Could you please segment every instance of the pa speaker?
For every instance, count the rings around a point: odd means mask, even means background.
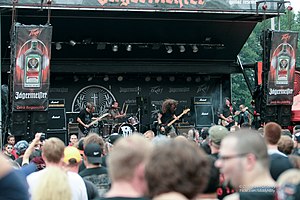
[[[44,132],[44,134],[47,130],[48,122],[48,112],[46,111],[41,111],[37,112],[32,112],[31,115],[31,126],[30,130],[32,134],[34,134],[38,132]]]
[[[58,131],[59,130],[54,131],[48,130],[46,134],[46,139],[48,139],[52,137],[55,137],[63,141],[66,146],[68,143],[67,131],[66,130],[62,130]]]
[[[66,117],[65,108],[49,108],[48,115],[48,130],[66,130]]]
[[[196,124],[196,126],[206,126],[210,127],[214,122],[213,106],[211,105],[195,105]]]
[[[291,122],[291,106],[287,105],[285,106],[280,106],[278,112],[278,122],[281,126],[286,127],[286,126],[290,126]]]
[[[11,133],[15,136],[24,136],[27,132],[28,113],[29,112],[14,112],[13,111],[12,116]]]

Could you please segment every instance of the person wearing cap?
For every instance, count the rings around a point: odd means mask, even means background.
[[[17,153],[19,156],[16,160],[17,163],[21,166],[22,166],[23,158],[25,152],[29,146],[28,142],[26,140],[22,140],[18,142],[17,142],[15,146],[15,148],[17,152]]]
[[[208,143],[211,150],[211,156],[215,158],[216,160],[218,157],[218,155],[220,147],[221,142],[224,137],[229,134],[229,133],[228,129],[223,126],[219,125],[215,125],[208,129],[209,137],[209,141]]]
[[[86,169],[85,169],[78,174],[85,179],[90,181],[97,187],[100,197],[101,197],[109,190],[110,186],[110,181],[107,170],[105,167],[101,166],[102,158],[101,160],[102,150],[98,143],[89,143],[84,146],[84,163],[86,167]]]
[[[67,169],[69,171],[76,173],[78,173],[80,163],[82,162],[82,158],[78,149],[72,146],[69,146],[65,148],[64,153],[64,163],[66,164],[65,169]],[[84,181],[87,191],[88,200],[92,200],[100,197],[98,191],[98,190],[95,185],[91,182],[85,179],[82,180]]]

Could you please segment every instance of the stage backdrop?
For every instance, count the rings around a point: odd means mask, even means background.
[[[294,32],[290,32],[274,31],[272,35],[272,43],[270,55],[270,68],[268,82],[267,105],[292,105],[293,103],[294,76],[295,70],[298,33]]]
[[[47,25],[43,26],[44,25],[35,26],[37,25],[23,25],[15,23],[11,46],[12,48],[12,60],[11,64],[13,73],[13,111],[44,111],[48,109],[48,95],[50,80],[50,73],[49,69],[50,65],[51,49],[52,27]]]

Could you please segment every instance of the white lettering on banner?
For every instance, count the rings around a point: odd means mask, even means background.
[[[160,86],[153,86],[155,87],[151,87],[150,92],[153,93],[159,94],[163,92],[163,88]]]
[[[293,94],[293,89],[288,89],[290,88],[286,89],[274,89],[270,88],[269,93],[269,95],[282,95],[282,94],[286,95]]]
[[[16,92],[15,95],[15,99],[46,99],[47,97],[47,93],[40,92],[34,93],[30,93]]]
[[[183,93],[191,91],[190,90],[190,88],[169,88],[169,93]]]
[[[120,87],[120,93],[126,93],[135,92],[139,92],[140,90],[140,88],[139,87],[129,88],[124,88]]]

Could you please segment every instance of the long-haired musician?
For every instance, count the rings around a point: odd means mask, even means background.
[[[167,135],[170,133],[176,133],[176,129],[175,129],[174,125],[169,126],[171,127],[166,127],[167,124],[171,121],[175,119],[177,119],[177,117],[175,114],[175,113],[178,103],[179,102],[173,99],[166,99],[162,104],[161,110],[158,114],[158,119],[157,117],[158,125],[158,132],[162,134]]]

